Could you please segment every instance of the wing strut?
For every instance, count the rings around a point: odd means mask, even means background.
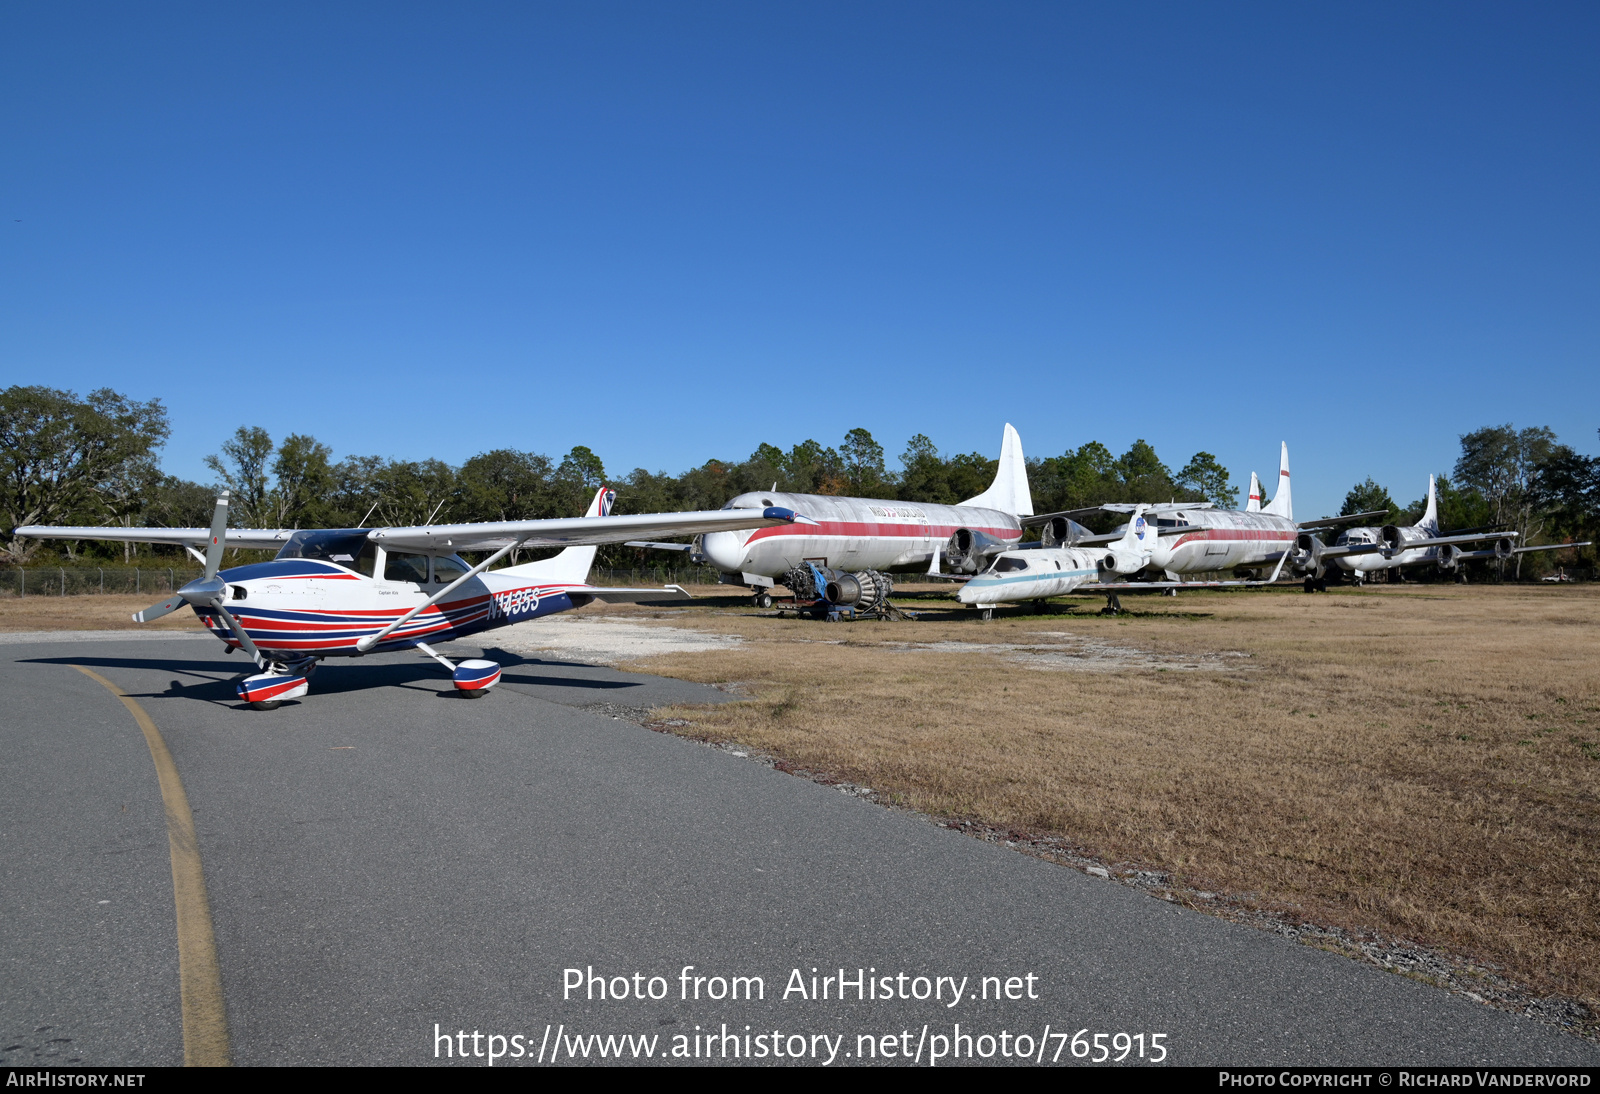
[[[429,607],[437,603],[460,586],[521,545],[532,536],[532,532],[496,551],[479,564],[468,571],[429,598],[386,626],[374,635],[360,639],[356,644],[356,649],[363,653],[369,651],[391,633]]]

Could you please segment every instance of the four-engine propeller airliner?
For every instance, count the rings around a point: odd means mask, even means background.
[[[770,588],[792,568],[807,563],[843,571],[887,570],[911,566],[937,569],[939,557],[969,552],[976,561],[1021,540],[1022,518],[1033,514],[1031,495],[1019,434],[1008,422],[1004,428],[998,470],[988,491],[954,506],[892,500],[765,491],[742,494],[727,503],[730,509],[779,506],[805,513],[814,523],[706,533],[691,544],[636,542],[630,545],[672,550],[691,550],[721,570],[724,582],[754,588],[757,606],[771,606]]]
[[[462,695],[480,697],[500,680],[500,666],[484,659],[452,662],[428,645],[586,605],[593,600],[626,602],[688,594],[676,585],[661,589],[621,589],[590,586],[586,580],[598,544],[621,542],[642,535],[692,534],[810,524],[809,519],[779,505],[669,514],[610,515],[615,493],[602,486],[584,517],[374,529],[260,530],[228,529],[228,493],[219,496],[211,529],[21,526],[15,533],[32,537],[150,542],[183,546],[205,564],[205,574],[133,618],[147,623],[187,604],[231,650],[242,647],[261,670],[236,685],[240,698],[263,710],[306,694],[312,673],[321,659],[416,648],[445,666]],[[517,547],[566,547],[552,558],[490,571],[489,567]],[[220,569],[227,548],[278,549],[274,560]],[[457,551],[492,551],[475,566],[464,561]]]
[[[1475,559],[1512,559],[1516,554],[1589,546],[1588,542],[1515,547],[1516,532],[1475,530],[1444,534],[1439,525],[1435,478],[1430,474],[1426,506],[1422,517],[1412,526],[1355,527],[1342,532],[1332,545],[1324,545],[1314,533],[1303,533],[1298,537],[1293,562],[1296,571],[1307,575],[1307,581],[1325,582],[1330,566],[1349,573],[1354,583],[1360,585],[1375,571],[1394,570],[1413,565],[1433,564],[1465,583],[1466,575],[1460,564]],[[1487,542],[1487,546],[1473,551],[1469,545]]]
[[[1282,444],[1278,488],[1270,502],[1260,503],[1261,489],[1253,474],[1250,505],[1259,507],[1242,511],[1217,509],[1210,503],[1161,503],[1147,506],[1146,512],[1155,516],[1160,536],[1151,546],[1149,568],[1164,571],[1171,584],[1181,584],[1179,575],[1224,571],[1253,571],[1260,574],[1270,571],[1275,581],[1304,531],[1339,525],[1381,515],[1371,512],[1297,523],[1293,518],[1287,443]],[[1041,541],[1047,546],[1076,546],[1107,542],[1122,533],[1089,538],[1071,518],[1095,511],[1132,512],[1137,506],[1120,503],[1033,518],[1030,522],[1042,524]],[[1322,587],[1308,579],[1307,592]],[[1168,583],[1150,583],[1149,588],[1170,587]]]

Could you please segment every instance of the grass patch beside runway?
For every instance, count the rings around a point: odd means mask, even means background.
[[[1002,614],[989,624],[934,610],[915,622],[836,624],[773,618],[726,596],[658,616],[663,622],[741,635],[747,641],[731,650],[658,656],[633,663],[639,670],[735,687],[748,700],[715,708],[659,711],[692,723],[676,731],[764,750],[795,766],[873,788],[881,797],[938,816],[1057,838],[1104,862],[1169,872],[1175,886],[1216,892],[1235,903],[1327,925],[1411,939],[1481,961],[1537,992],[1574,996],[1600,1011],[1600,589],[1432,586],[1329,592],[1196,593],[1128,601],[1133,617],[1100,618],[1100,601],[1056,601],[1052,616]]]

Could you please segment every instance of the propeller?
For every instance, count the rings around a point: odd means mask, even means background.
[[[218,496],[205,557],[205,574],[188,583],[167,599],[132,616],[135,621],[143,623],[155,620],[187,604],[197,607],[208,607],[217,612],[230,628],[244,650],[260,665],[266,664],[259,650],[233,616],[223,605],[228,597],[227,583],[217,576],[224,551],[228,519],[229,493],[225,491]]]

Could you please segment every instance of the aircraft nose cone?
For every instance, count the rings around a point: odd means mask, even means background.
[[[702,552],[720,571],[730,573],[741,572],[744,554],[742,537],[738,533],[729,531],[720,531],[705,534],[702,541]]]
[[[227,588],[225,583],[219,576],[208,578],[199,578],[186,584],[178,590],[178,595],[183,597],[190,605],[205,605],[218,603],[226,597]]]

